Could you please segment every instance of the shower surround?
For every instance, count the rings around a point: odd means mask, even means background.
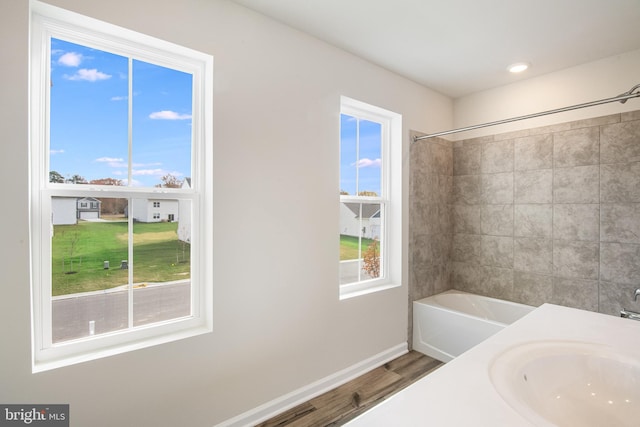
[[[640,286],[640,110],[630,112],[454,142],[436,138],[416,142],[411,146],[410,219],[410,302],[451,288],[536,306],[546,302],[615,315],[624,307],[640,311],[640,302],[633,302],[633,290]]]

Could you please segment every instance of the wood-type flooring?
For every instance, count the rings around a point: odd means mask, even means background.
[[[382,401],[441,366],[441,362],[415,351],[411,351],[406,354],[347,383],[297,406],[256,426],[259,427],[274,427],[278,426],[297,427],[310,427],[341,426]]]

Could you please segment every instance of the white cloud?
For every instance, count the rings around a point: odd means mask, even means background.
[[[121,158],[102,157],[95,160],[96,162],[105,163],[110,167],[117,168],[125,168],[129,165],[123,161],[125,160]]]
[[[93,82],[102,80],[106,80],[112,77],[112,76],[99,71],[96,69],[79,69],[75,74],[71,76],[67,75],[63,76],[68,80],[77,81],[83,80]]]
[[[170,174],[176,177],[184,176],[181,172],[173,171],[168,171],[165,169],[157,168],[155,169],[136,169],[132,170],[132,175],[137,176],[156,176],[161,177],[165,175]]]
[[[58,149],[60,150],[52,149],[50,151],[50,155],[60,154],[64,153],[64,149]]]
[[[133,169],[132,174],[136,176],[162,176],[166,172],[162,169],[137,169],[139,170],[134,170]]]
[[[128,99],[128,96],[113,96],[111,99],[111,101],[123,101]]]
[[[192,116],[188,114],[181,114],[173,111],[167,110],[162,111],[154,112],[149,115],[149,118],[153,119],[162,120],[187,120],[192,118]]]
[[[74,52],[67,52],[58,59],[57,63],[61,65],[71,67],[75,67],[79,66],[82,61],[83,57],[82,55]]]
[[[98,162],[122,162],[125,160],[121,158],[102,157],[95,160]]]
[[[380,158],[373,160],[366,158],[362,158],[364,159],[360,159],[357,163],[353,163],[352,166],[357,166],[358,168],[373,167],[378,167],[378,169],[381,165],[381,160]]]

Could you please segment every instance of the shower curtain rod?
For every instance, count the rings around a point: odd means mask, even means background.
[[[624,103],[631,98],[640,97],[640,84],[637,84],[628,91],[620,95],[613,97],[571,106],[515,117],[466,127],[420,136],[414,136],[413,141],[414,143],[418,141],[435,137],[492,126],[548,115],[572,110],[604,104],[618,101]]]

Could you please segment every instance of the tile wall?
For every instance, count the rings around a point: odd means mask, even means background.
[[[633,290],[640,286],[640,110],[522,131],[454,142],[425,140],[412,145],[410,204],[410,301],[452,288],[524,303],[536,306],[548,302],[616,315],[623,307],[640,311],[640,302],[633,302]]]
[[[437,138],[412,143],[410,157],[409,228],[409,337],[412,337],[412,301],[451,289],[451,253],[453,222],[451,217],[453,188],[453,144],[449,141]]]

